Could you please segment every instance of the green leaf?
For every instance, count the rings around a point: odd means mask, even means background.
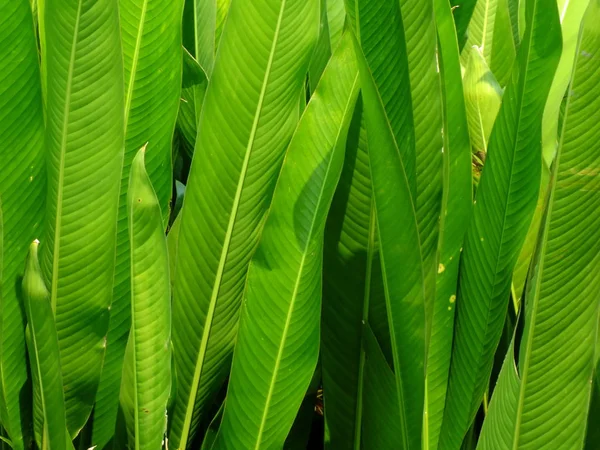
[[[365,352],[366,356],[365,360],[364,403],[364,415],[362,437],[362,447],[370,449],[384,449],[403,448],[402,432],[399,428],[401,421],[397,400],[396,386],[394,374],[386,362],[385,357],[370,327],[366,325],[364,331]]]
[[[327,0],[319,0],[320,4],[320,30],[319,37],[314,50],[309,68],[308,76],[310,91],[314,92],[332,54],[332,48],[330,45],[330,41],[328,20],[327,11]]]
[[[185,0],[184,4],[182,30],[183,30],[183,45],[198,62],[204,71],[209,74],[212,72],[217,47],[216,36],[217,6],[218,0]]]
[[[376,238],[376,220],[372,197],[367,138],[361,98],[359,97],[350,126],[343,169],[328,217],[325,232],[323,275],[323,297],[321,317],[321,360],[323,375],[324,413],[330,437],[330,448],[360,448],[363,410],[364,369],[363,328],[369,317],[370,297],[378,291],[372,287],[376,282],[373,276],[373,266],[379,259]],[[387,330],[387,318],[384,313],[383,324]]]
[[[40,448],[52,450],[60,450],[72,448],[66,425],[66,415],[59,352],[59,347],[53,312],[50,303],[50,295],[44,283],[38,259],[38,240],[31,244],[22,285],[27,322],[29,356],[33,378],[39,391],[42,414],[43,428],[43,434],[41,440],[38,444]]]
[[[322,256],[325,221],[343,165],[346,138],[359,88],[358,76],[351,34],[346,34],[326,69],[317,89],[304,113],[288,149],[275,191],[260,243],[249,267],[246,292],[222,423],[214,448],[281,448],[292,425],[315,369],[319,352],[319,327],[322,281]]]
[[[56,317],[67,412],[67,427],[74,437],[84,425],[91,411],[99,381],[106,345],[115,261],[116,233],[120,176],[123,158],[123,79],[118,11],[116,0],[74,3],[64,0],[48,0],[46,6],[48,70],[47,123],[48,182],[49,190],[46,220],[47,239],[43,248],[42,266],[51,291],[51,302]]]
[[[172,139],[179,103],[181,84],[181,20],[182,0],[120,0],[119,4],[125,80],[125,157],[121,181],[116,264],[113,299],[110,312],[110,325],[107,350],[94,416],[93,443],[102,449],[114,432],[118,405],[118,397],[124,353],[129,333],[131,305],[129,235],[127,228],[127,190],[131,163],[138,149],[147,144],[147,171],[157,194],[165,225],[168,221],[172,183],[172,164],[171,157]]]
[[[519,365],[520,385],[514,434],[513,448],[534,449],[560,444],[566,448],[582,448],[583,444],[595,358],[595,344],[598,325],[598,301],[597,294],[600,290],[600,230],[595,224],[600,214],[600,130],[597,126],[596,114],[600,107],[600,88],[594,77],[600,70],[600,59],[592,57],[600,52],[600,32],[597,25],[600,20],[600,1],[592,0],[585,14],[570,91],[566,106],[561,139],[551,182],[547,209],[532,275],[529,280],[526,296],[526,324],[521,345]]]
[[[451,10],[448,0],[435,0],[434,5],[439,47],[440,70],[442,82],[444,115],[443,116],[444,157],[443,180],[444,184],[438,248],[439,253],[436,286],[436,296],[434,302],[432,324],[427,363],[427,404],[428,423],[426,448],[437,449],[438,440],[443,418],[451,354],[460,257],[465,232],[470,218],[472,205],[471,148],[467,123],[467,113],[462,89],[461,72],[457,37]]]
[[[330,41],[330,49],[335,50],[341,39],[344,28],[346,16],[344,5],[344,0],[326,0],[327,15]]]
[[[421,428],[423,415],[426,342],[425,287],[426,275],[422,257],[422,247],[417,220],[416,195],[416,159],[414,145],[413,111],[411,101],[408,58],[405,50],[404,33],[399,4],[378,0],[359,0],[357,16],[360,47],[357,42],[357,53],[363,91],[364,108],[370,157],[370,167],[378,227],[381,266],[392,347],[403,448],[419,448],[421,444]],[[381,36],[386,36],[387,44],[381,47]],[[402,226],[397,226],[400,219]]]
[[[169,266],[166,238],[164,234],[160,204],[144,165],[145,148],[141,148],[131,166],[127,203],[131,251],[131,285],[132,291],[131,314],[131,328],[127,348],[121,392],[121,403],[130,438],[130,447],[141,450],[161,449],[166,427],[166,411],[171,385],[171,320]]]
[[[468,29],[469,25],[474,13],[478,0],[450,0],[452,8],[459,46],[460,52],[464,49],[468,36],[469,38]]]
[[[171,422],[170,447],[183,449],[189,444],[199,419],[227,376],[229,369],[248,264],[257,244],[276,178],[287,144],[297,124],[299,97],[318,30],[319,7],[317,3],[298,0],[239,0],[232,3],[213,72],[204,102],[194,156],[182,211],[174,286],[173,309],[173,336],[178,384],[178,394]]]
[[[563,44],[563,49],[547,102],[542,125],[542,142],[545,161],[549,168],[558,147],[559,114],[562,103],[571,79],[581,23],[590,0],[558,0]]]
[[[488,66],[478,47],[474,46],[471,50],[463,80],[464,92],[470,138],[474,151],[487,152],[488,143],[502,100],[502,90]]]
[[[2,225],[3,231],[3,268],[0,280],[0,422],[7,433],[15,450],[21,450],[28,446],[31,396],[27,394],[27,363],[25,333],[25,313],[18,295],[23,268],[29,245],[34,238],[41,235],[41,220],[46,190],[44,148],[44,123],[39,66],[31,9],[28,0],[0,2],[0,98],[0,159],[2,167],[0,171],[0,203],[3,209]]]
[[[445,414],[440,439],[440,448],[458,449],[480,405],[489,380],[496,348],[501,337],[509,297],[512,274],[534,212],[540,187],[541,167],[541,118],[561,49],[560,26],[554,0],[535,0],[528,11],[528,28],[509,83],[504,94],[503,102],[490,139],[486,162],[478,189],[471,222],[467,232],[461,266],[455,335]]]
[[[474,45],[479,48],[487,63],[502,86],[509,82],[511,70],[515,56],[515,47],[511,30],[508,0],[478,0],[471,19],[468,30],[468,38],[464,49],[461,55],[462,64],[466,66]]]

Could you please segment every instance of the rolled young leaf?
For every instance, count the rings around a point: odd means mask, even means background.
[[[122,58],[117,0],[106,0],[73,2],[69,0],[46,0],[47,85],[47,123],[46,136],[48,179],[48,197],[46,220],[46,238],[42,252],[42,268],[51,293],[51,304],[55,312],[64,382],[68,429],[72,436],[76,435],[86,422],[94,403],[105,352],[115,264],[116,236],[120,177],[123,160],[124,107]]]
[[[534,0],[528,10],[528,27],[509,83],[506,89],[500,111],[491,135],[486,162],[477,192],[472,218],[467,232],[461,264],[454,340],[447,400],[439,447],[451,450],[458,449],[476,414],[488,384],[496,349],[502,333],[510,291],[512,273],[532,218],[540,189],[541,167],[541,118],[561,50],[560,27],[555,0]]]
[[[127,190],[130,166],[137,151],[147,143],[147,171],[158,197],[165,227],[168,220],[172,185],[172,138],[180,100],[182,64],[181,29],[182,0],[119,0],[120,27],[124,66],[125,107],[125,154],[121,181],[116,264],[106,355],[94,412],[93,443],[102,448],[113,434],[116,420],[122,363],[129,332],[131,300],[130,286],[129,237],[127,226]]]
[[[27,320],[27,325],[29,356],[33,378],[39,393],[43,431],[41,435],[41,439],[38,443],[39,448],[51,450],[65,450],[73,447],[67,430],[66,413],[63,390],[63,382],[60,363],[58,339],[52,310],[50,302],[50,295],[44,283],[38,259],[38,247],[39,243],[36,239],[31,245],[22,284],[22,289]]]
[[[315,370],[319,352],[319,316],[321,307],[323,237],[326,217],[343,165],[346,138],[359,88],[358,74],[351,33],[346,33],[326,69],[316,91],[309,102],[287,151],[260,242],[249,268],[246,291],[222,423],[213,449],[282,448]]]
[[[182,211],[173,294],[173,340],[178,383],[178,393],[171,420],[170,447],[183,449],[189,445],[198,421],[228,375],[248,264],[256,247],[283,155],[298,120],[299,98],[312,50],[318,34],[318,2],[302,0],[236,0],[231,6],[203,107],[192,165]]]
[[[132,163],[127,198],[128,221],[131,246],[131,329],[128,342],[121,391],[121,404],[130,439],[130,447],[139,450],[161,450],[166,427],[166,411],[171,385],[171,320],[169,268],[167,246],[163,225],[160,204],[144,165],[146,147],[139,150]]]
[[[2,273],[0,277],[0,423],[10,438],[13,450],[23,450],[29,438],[31,407],[31,398],[25,387],[28,379],[25,333],[25,313],[18,295],[18,289],[29,245],[35,237],[42,234],[41,228],[46,186],[44,147],[44,121],[38,58],[31,8],[28,0],[0,1],[0,99],[0,203],[3,209],[2,227],[3,231]]]

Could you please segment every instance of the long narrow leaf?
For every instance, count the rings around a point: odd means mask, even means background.
[[[129,332],[131,300],[129,271],[130,267],[129,236],[127,226],[127,190],[131,163],[138,149],[147,144],[147,171],[157,195],[165,224],[169,214],[172,183],[171,143],[179,104],[181,80],[181,22],[182,0],[120,0],[119,5],[125,81],[125,155],[121,183],[115,278],[106,355],[94,416],[93,443],[102,448],[113,434],[116,420],[122,363]]]
[[[28,0],[0,1],[0,98],[0,203],[3,209],[3,268],[0,280],[0,422],[12,441],[13,450],[22,450],[26,445],[29,423],[31,396],[21,394],[26,392],[27,372],[25,333],[25,314],[17,294],[18,287],[29,245],[34,238],[40,235],[45,192],[45,163],[43,153],[44,131],[40,75],[32,15]]]
[[[128,217],[131,248],[131,281],[132,291],[131,318],[132,324],[127,347],[123,381],[121,389],[121,403],[130,437],[130,445],[137,450],[161,450],[166,427],[166,411],[171,385],[171,331],[170,286],[167,245],[164,233],[160,204],[144,165],[145,148],[141,148],[132,163],[127,200]]]
[[[203,108],[192,166],[182,211],[174,286],[173,311],[173,337],[178,386],[178,392],[171,423],[170,446],[183,449],[188,446],[204,409],[222,385],[229,369],[248,263],[256,247],[277,174],[287,144],[297,124],[299,97],[314,44],[317,38],[319,9],[317,2],[300,0],[236,0],[231,5]]]
[[[561,49],[560,28],[555,0],[534,0],[528,10],[528,28],[509,84],[504,95],[503,103],[490,139],[487,159],[477,193],[472,219],[466,236],[459,283],[456,326],[446,407],[439,445],[445,449],[458,449],[471,424],[482,401],[492,368],[494,353],[500,339],[507,309],[512,273],[534,212],[540,186],[541,168],[541,118]]]
[[[323,238],[326,217],[343,165],[346,138],[359,88],[358,73],[351,34],[347,33],[338,47],[301,119],[287,152],[260,243],[249,267],[246,293],[223,419],[214,448],[240,449],[281,448],[292,425],[316,366],[319,350],[319,318],[322,283],[322,264]]]
[[[78,433],[90,414],[99,382],[106,345],[115,261],[117,221],[120,177],[123,160],[123,114],[124,108],[122,59],[119,26],[118,7],[116,0],[81,1],[47,0],[46,6],[47,82],[48,86],[47,107],[48,200],[42,265],[51,294],[51,304],[55,312],[64,382],[68,429],[73,437]]]

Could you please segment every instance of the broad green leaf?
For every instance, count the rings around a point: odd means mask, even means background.
[[[592,57],[600,52],[600,1],[592,0],[585,14],[569,96],[567,102],[560,143],[553,172],[546,215],[538,243],[539,251],[525,297],[526,324],[522,341],[519,362],[520,386],[514,435],[513,448],[536,449],[557,445],[575,449],[583,446],[592,377],[595,364],[595,344],[598,325],[598,293],[600,289],[600,229],[595,225],[600,212],[600,130],[597,125],[600,106],[600,88],[594,76],[600,72],[600,59]]]
[[[333,50],[330,44],[329,26],[327,12],[327,0],[319,0],[320,6],[320,30],[319,37],[314,50],[309,68],[308,76],[310,92],[314,92],[331,56]]]
[[[489,68],[478,47],[474,46],[471,50],[463,80],[465,102],[467,114],[468,126],[470,138],[474,151],[486,153],[491,132],[502,102],[502,90]]]
[[[361,78],[375,208],[377,216],[381,266],[389,325],[396,382],[403,448],[419,448],[421,444],[421,427],[423,419],[426,321],[425,306],[425,270],[422,257],[422,246],[417,219],[416,159],[414,145],[413,111],[411,101],[408,58],[405,50],[404,31],[399,4],[380,0],[358,0],[358,32],[357,53]],[[385,36],[387,43],[381,47],[381,36]]]
[[[547,102],[542,125],[542,142],[545,161],[549,168],[555,155],[558,144],[559,114],[561,105],[571,79],[578,40],[579,32],[583,17],[590,0],[557,0],[560,14],[563,48],[560,61],[556,72]]]
[[[45,162],[43,153],[44,139],[44,123],[39,66],[31,9],[28,0],[0,1],[0,99],[0,203],[3,209],[2,225],[3,231],[3,268],[0,280],[0,422],[12,442],[12,449],[21,450],[27,446],[30,415],[30,396],[21,394],[27,391],[27,363],[25,333],[25,314],[17,293],[29,245],[34,238],[42,234],[41,225],[45,194]]]
[[[379,259],[376,238],[376,221],[372,196],[367,139],[361,100],[359,97],[349,131],[343,170],[328,216],[325,232],[323,275],[323,297],[321,317],[321,360],[323,376],[324,413],[329,433],[330,448],[360,449],[361,426],[363,413],[364,367],[363,329],[369,318],[370,297],[378,291],[372,287],[377,282],[372,269]],[[387,330],[387,318],[384,312],[383,324]],[[385,306],[385,299],[380,302]]]
[[[460,52],[464,49],[469,35],[468,33],[468,29],[476,7],[478,0],[450,0],[452,7],[452,11],[454,19],[458,42]]]
[[[190,442],[199,419],[228,374],[248,264],[256,247],[285,149],[297,124],[299,97],[318,31],[319,8],[317,3],[298,0],[236,0],[231,5],[200,119],[195,151],[182,210],[173,297],[173,337],[178,386],[178,393],[171,421],[170,447],[184,449]]]
[[[444,449],[458,449],[480,405],[489,380],[496,348],[502,333],[509,297],[512,273],[534,213],[540,187],[541,169],[541,118],[561,49],[560,28],[555,0],[534,0],[528,10],[528,27],[490,139],[486,162],[478,189],[471,222],[466,235],[459,282],[456,324],[447,400],[439,446]]]
[[[167,246],[163,225],[161,207],[144,165],[145,148],[141,148],[132,163],[127,198],[128,219],[131,247],[131,328],[127,348],[121,392],[121,404],[127,425],[131,448],[138,450],[160,450],[166,429],[166,411],[171,385],[171,321],[169,268]]]
[[[216,0],[217,6],[216,28],[215,33],[216,33],[215,42],[219,45],[221,39],[225,24],[229,11],[232,0]]]
[[[22,289],[27,320],[29,356],[33,378],[39,391],[42,414],[43,428],[41,439],[38,444],[41,449],[60,450],[72,448],[66,425],[66,414],[59,354],[59,347],[53,312],[50,303],[50,295],[44,283],[38,259],[38,243],[37,239],[31,244],[27,260]]]
[[[362,435],[362,448],[369,449],[396,449],[403,448],[402,433],[399,429],[401,421],[398,411],[396,387],[394,374],[388,365],[375,336],[369,326],[365,324],[364,333],[365,350],[364,397],[364,415]]]
[[[217,46],[216,37],[217,5],[218,0],[185,0],[184,4],[182,30],[183,30],[183,45],[198,62],[204,71],[209,75],[212,71]]]
[[[343,165],[346,137],[360,86],[351,33],[347,33],[325,71],[317,89],[308,105],[288,148],[259,245],[249,267],[247,285],[223,418],[214,449],[265,448],[282,448],[315,370],[319,352],[319,329],[322,280],[322,256],[325,221]]]
[[[469,25],[467,42],[461,55],[462,65],[467,65],[474,46],[478,47],[495,76],[503,87],[509,81],[510,73],[515,56],[515,47],[511,30],[508,0],[478,0]]]
[[[125,155],[121,183],[117,245],[117,253],[113,299],[110,312],[110,325],[107,350],[100,387],[98,392],[94,418],[93,443],[102,448],[113,434],[116,420],[122,363],[129,332],[131,307],[129,234],[127,228],[127,190],[131,163],[137,151],[147,143],[146,163],[147,171],[158,198],[165,226],[168,221],[172,186],[172,138],[180,100],[182,47],[181,42],[181,22],[182,0],[119,0],[119,7],[124,66],[125,106]]]
[[[335,50],[341,39],[345,24],[346,14],[344,4],[344,0],[327,0],[326,3],[328,23],[331,50]]]
[[[321,366],[317,365],[306,393],[296,416],[293,424],[284,444],[284,450],[306,450],[308,446],[311,435],[313,420],[316,414],[316,408],[315,404],[318,396],[318,390],[321,384]]]
[[[461,80],[461,71],[457,37],[451,10],[448,0],[435,0],[434,6],[438,37],[440,68],[442,83],[444,113],[443,117],[444,145],[443,150],[444,164],[443,171],[444,193],[440,218],[440,230],[438,248],[438,261],[436,291],[433,310],[432,327],[428,351],[426,388],[427,392],[427,408],[428,422],[426,448],[436,449],[443,417],[451,354],[460,257],[464,235],[470,218],[472,205],[471,148],[467,123],[467,115]]]
[[[118,6],[115,0],[85,1],[47,0],[46,7],[48,69],[47,124],[46,137],[49,191],[46,218],[47,238],[44,242],[42,264],[51,292],[51,304],[55,313],[63,374],[68,430],[74,437],[86,422],[93,406],[105,352],[115,264],[116,234],[120,177],[123,160],[123,115],[124,107],[122,62],[119,26]]]

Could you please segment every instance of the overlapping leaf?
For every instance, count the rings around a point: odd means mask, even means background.
[[[222,384],[229,370],[247,267],[258,241],[278,170],[287,144],[297,124],[299,97],[318,30],[318,3],[295,0],[239,0],[232,3],[204,103],[192,166],[182,210],[174,285],[173,320],[177,325],[173,333],[178,392],[171,423],[170,446],[186,448],[205,407]]]
[[[446,407],[440,440],[440,448],[458,449],[482,401],[492,367],[494,353],[501,335],[509,297],[512,272],[532,218],[539,192],[541,172],[541,118],[561,49],[560,28],[557,9],[553,0],[535,0],[529,9],[528,30],[519,51],[518,59],[505,92],[502,106],[490,139],[486,163],[477,193],[472,219],[466,236],[460,276],[454,344]]]
[[[342,168],[347,134],[359,88],[358,73],[351,34],[346,34],[329,64],[301,119],[287,152],[261,239],[249,269],[246,293],[223,419],[214,448],[281,448],[294,420],[315,368],[319,352],[319,318],[322,283],[322,256],[325,221]]]
[[[24,439],[28,425],[31,396],[20,394],[26,390],[27,374],[25,332],[25,314],[17,294],[28,248],[32,240],[41,235],[41,223],[45,192],[44,158],[43,153],[44,131],[40,75],[31,9],[28,0],[18,0],[0,3],[0,201],[3,210],[2,223],[3,232],[2,273],[0,281],[0,423],[10,437],[14,450],[21,450],[27,445]]]

